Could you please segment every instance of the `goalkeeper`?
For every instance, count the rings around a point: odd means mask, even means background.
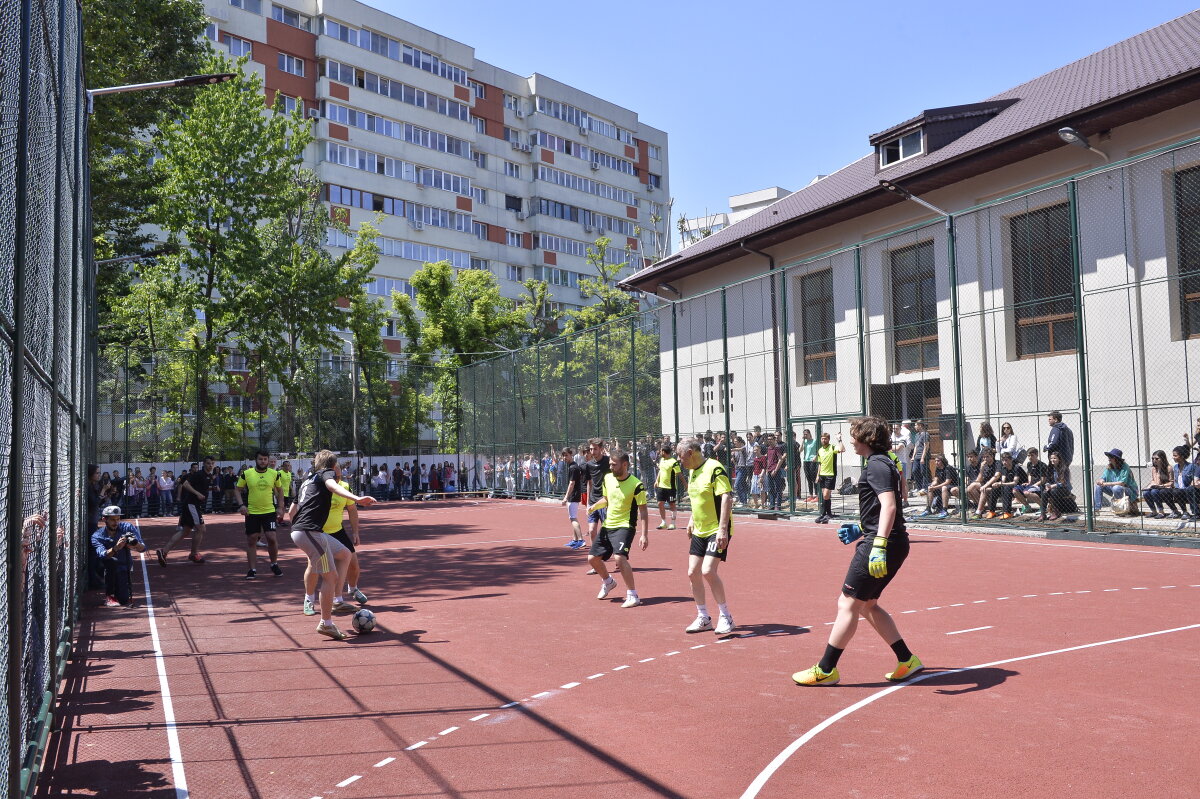
[[[861,534],[838,601],[838,611],[824,655],[818,664],[792,675],[798,685],[833,685],[839,681],[838,660],[855,634],[860,616],[864,617],[895,653],[898,663],[895,670],[885,675],[886,680],[901,682],[922,669],[921,661],[908,649],[891,615],[878,605],[878,598],[899,570],[908,554],[909,542],[901,509],[900,475],[887,453],[891,446],[889,427],[881,418],[867,417],[852,421],[851,432],[854,449],[866,461],[858,483],[861,531],[844,526],[838,535],[848,544]]]

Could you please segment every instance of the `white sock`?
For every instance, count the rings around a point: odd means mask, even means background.
[[[316,603],[317,599],[316,594],[306,594],[305,597],[306,600],[311,603]]]
[[[321,622],[321,624],[329,626],[331,626],[333,622],[331,618],[323,618]]]
[[[636,590],[630,589],[628,589],[626,593],[628,597],[637,597],[637,594]]]
[[[706,604],[698,604],[697,607],[698,612],[698,616],[708,618],[709,616]]]
[[[720,615],[729,618],[730,614],[727,604],[721,602],[718,606]]]
[[[673,511],[671,515],[671,522],[674,523],[677,521],[677,516],[676,512]]]
[[[354,592],[358,590],[358,588],[355,584],[355,586],[348,586],[348,590],[347,593],[353,594]]]
[[[344,599],[342,595],[338,595],[334,597],[333,602],[335,605],[343,603]]]

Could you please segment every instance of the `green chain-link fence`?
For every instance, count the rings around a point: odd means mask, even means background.
[[[564,466],[554,464],[558,450],[597,437],[634,450],[636,472],[652,479],[655,443],[699,433],[735,472],[741,508],[818,513],[815,455],[825,432],[837,454],[832,511],[853,515],[858,501],[842,484],[856,481],[861,464],[849,445],[849,419],[869,412],[895,424],[894,451],[905,466],[910,514],[991,524],[1043,524],[1056,528],[1196,534],[1196,490],[1182,466],[1200,456],[1200,142],[1193,140],[1059,180],[955,214],[801,261],[784,263],[759,276],[460,369],[460,449],[495,489],[531,495],[561,493]]]

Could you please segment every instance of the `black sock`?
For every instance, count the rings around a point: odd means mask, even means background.
[[[837,665],[838,661],[844,650],[827,644],[826,650],[819,664],[819,668],[824,672],[829,674]]]
[[[912,654],[902,638],[891,644],[891,647],[899,662],[904,662],[912,658]]]

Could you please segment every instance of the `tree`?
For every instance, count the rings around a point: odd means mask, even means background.
[[[587,248],[586,262],[595,270],[596,276],[579,279],[579,288],[583,296],[597,299],[593,304],[568,313],[568,331],[582,330],[628,314],[637,310],[637,301],[617,285],[619,274],[627,267],[627,262],[610,263],[608,255],[611,239],[601,236],[592,246]]]
[[[143,229],[152,200],[154,183],[150,167],[153,151],[147,136],[165,121],[181,117],[194,95],[195,89],[185,88],[100,96],[89,119],[89,152],[91,207],[98,260],[139,253],[152,239]],[[202,3],[197,0],[83,0],[84,40],[83,59],[88,85],[96,88],[156,81],[199,73],[205,63],[207,45],[201,34],[208,20]],[[130,279],[126,264],[100,264],[97,285],[101,318],[124,298]]]
[[[158,268],[142,275],[145,293],[167,295],[182,314],[183,329],[178,333],[177,346],[189,353],[192,362],[195,416],[188,451],[190,459],[198,457],[204,445],[208,416],[213,410],[209,384],[226,379],[220,363],[220,351],[235,340],[251,345],[268,341],[277,333],[279,284],[278,251],[262,228],[286,217],[294,185],[295,170],[312,135],[308,124],[298,117],[270,113],[263,107],[261,79],[244,69],[244,59],[237,64],[235,79],[199,90],[186,117],[165,123],[153,140],[161,156],[152,169],[156,185],[149,219],[161,228],[173,253],[158,259]],[[228,59],[214,55],[203,65],[207,72],[234,71]]]

